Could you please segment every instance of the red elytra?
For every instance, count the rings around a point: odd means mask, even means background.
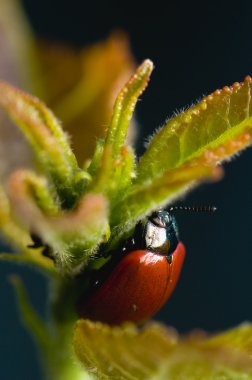
[[[175,287],[180,275],[185,255],[185,247],[180,241],[172,255],[172,261],[170,264],[165,256],[146,250],[135,250],[127,254],[116,266],[112,271],[109,276],[93,294],[81,305],[80,312],[81,317],[103,322],[112,325],[117,325],[127,321],[137,323],[141,323],[150,318],[157,313],[170,297]]]

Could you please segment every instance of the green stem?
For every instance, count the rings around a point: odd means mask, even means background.
[[[57,278],[51,281],[51,286],[50,293],[52,297],[50,305],[50,325],[52,345],[49,354],[45,356],[43,361],[47,377],[48,380],[91,380],[91,377],[78,364],[72,348],[72,342],[74,326],[77,319],[76,308],[76,303],[80,293],[83,288],[80,284],[81,280],[61,278]]]
[[[57,277],[51,280],[51,294],[53,295],[50,305],[50,312],[48,324],[44,322],[33,308],[29,300],[26,290],[22,281],[19,277],[12,275],[10,280],[15,290],[20,314],[25,328],[31,332],[38,349],[44,374],[47,380],[91,380],[92,378],[87,372],[80,367],[74,354],[72,347],[72,342],[74,327],[77,317],[75,309],[76,302],[79,293],[80,285],[78,280],[61,278]]]
[[[91,380],[91,378],[79,365],[74,357],[74,353],[72,349],[72,339],[74,324],[70,323],[69,325],[54,325],[53,337],[52,342],[51,350],[47,352],[47,354],[42,357],[42,362],[47,380]]]

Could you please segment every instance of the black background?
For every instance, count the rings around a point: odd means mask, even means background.
[[[150,57],[154,62],[156,67],[148,89],[137,106],[137,116],[142,127],[138,150],[142,151],[144,138],[177,110],[192,103],[203,95],[223,86],[241,80],[248,74],[252,74],[252,38],[251,17],[252,5],[248,2],[237,2],[235,6],[228,2],[209,1],[199,3],[167,2],[163,4],[156,1],[151,4],[123,2],[74,1],[24,0],[24,4],[35,31],[41,36],[52,39],[71,42],[79,45],[83,45],[104,39],[111,31],[118,28],[126,31],[130,36],[133,52],[138,62]],[[184,332],[196,327],[211,331],[216,331],[236,325],[244,321],[252,319],[252,309],[250,297],[252,257],[251,253],[252,243],[251,219],[252,211],[251,195],[252,185],[252,150],[246,150],[237,160],[225,165],[225,177],[220,183],[202,186],[184,199],[182,204],[211,205],[218,206],[218,212],[212,215],[208,214],[179,213],[177,217],[179,224],[181,237],[187,248],[187,256],[180,282],[172,298],[156,318]],[[1,280],[0,351],[1,358],[0,379],[40,379],[37,360],[31,340],[18,321],[13,292],[5,279],[9,272],[21,272],[29,289],[31,298],[39,311],[45,315],[46,279],[28,269],[17,269],[15,265],[1,264],[0,271]]]

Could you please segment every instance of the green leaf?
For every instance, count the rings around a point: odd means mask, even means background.
[[[114,111],[106,139],[98,141],[96,151],[86,171],[78,168],[75,157],[70,148],[67,138],[54,116],[39,100],[0,81],[0,103],[17,122],[37,153],[43,170],[53,179],[53,184],[42,177],[26,172],[18,172],[12,176],[10,183],[10,197],[18,216],[28,230],[37,233],[44,244],[48,245],[59,268],[63,271],[72,273],[79,267],[86,265],[90,256],[96,252],[100,243],[105,243],[111,236],[106,249],[113,247],[132,230],[137,222],[154,210],[164,206],[174,200],[184,192],[206,179],[219,177],[219,171],[215,167],[220,161],[227,158],[250,143],[252,136],[252,117],[250,117],[250,94],[252,83],[251,78],[246,78],[245,82],[218,90],[204,99],[197,105],[171,120],[153,138],[137,166],[133,150],[125,144],[127,131],[138,98],[146,87],[153,68],[152,62],[146,59],[121,90],[115,102]],[[110,226],[108,222],[108,214],[110,218]]]
[[[137,182],[141,183],[155,178],[167,170],[179,167],[186,162],[192,165],[214,165],[222,161],[227,159],[235,153],[251,144],[252,138],[252,108],[251,95],[252,83],[250,77],[246,77],[244,83],[236,83],[230,87],[225,87],[221,90],[217,90],[212,94],[206,97],[197,104],[186,111],[171,119],[156,133],[150,141],[146,151],[140,160],[137,171]]]
[[[113,163],[112,150],[110,145],[104,145],[101,156],[100,157],[100,161],[98,165],[95,155],[91,161],[97,164],[97,169],[94,175],[93,181],[90,183],[89,191],[98,193],[101,192],[105,194],[108,194],[110,190],[115,188],[117,184],[114,173],[114,167]],[[97,148],[95,154],[96,156]]]
[[[0,104],[17,124],[33,147],[36,154],[42,170],[50,175],[62,198],[62,202],[66,203],[67,198],[73,198],[73,194],[75,189],[75,176],[78,171],[77,162],[75,157],[70,147],[67,136],[62,130],[58,121],[50,110],[40,101],[36,98],[3,82],[0,82]],[[70,191],[69,186],[74,186]]]
[[[216,347],[220,344],[226,347],[233,348],[243,351],[248,352],[251,356],[252,352],[252,325],[249,323],[243,323],[243,324],[239,326],[236,328],[231,329],[225,332],[221,333],[216,336],[215,336],[208,341],[208,345],[212,347]]]
[[[0,187],[0,217],[1,239],[5,240],[9,244],[15,249],[15,253],[6,253],[0,252],[0,260],[14,262],[23,264],[27,264],[43,270],[52,275],[54,271],[54,268],[52,264],[52,261],[42,255],[40,251],[31,249],[28,249],[28,245],[31,244],[31,240],[29,232],[24,228],[24,220],[22,220],[22,228],[12,214],[10,202],[4,189]],[[35,175],[33,179],[36,179]]]
[[[134,176],[135,160],[135,155],[132,149],[128,146],[124,146],[121,150],[121,158],[117,160],[113,160],[111,145],[105,145],[102,156],[103,166],[97,167],[97,171],[95,175],[94,181],[90,185],[89,191],[93,192],[106,194],[110,201],[111,207],[119,199],[121,198],[130,187],[132,180]],[[91,165],[95,164],[94,160],[93,158]]]
[[[46,215],[51,216],[55,216],[59,214],[60,210],[60,206],[57,202],[57,196],[54,188],[50,185],[45,177],[39,176],[32,172],[25,170],[18,170],[11,176],[10,183],[12,183],[12,187],[18,183],[22,182],[27,189],[27,191],[31,196],[34,200],[41,211]],[[18,192],[20,188],[19,187],[16,189],[12,189],[12,194],[14,198],[18,196]]]
[[[161,176],[146,184],[140,185],[136,184],[131,187],[131,189],[127,195],[121,198],[112,211],[111,224],[114,229],[112,230],[111,247],[115,246],[122,237],[135,226],[137,222],[151,212],[173,201],[173,198],[180,196],[190,189],[198,184],[198,181],[202,181],[208,179],[218,179],[220,175],[220,170],[218,168],[199,166],[193,167],[191,168],[185,165],[173,171],[167,171]],[[116,212],[116,210],[120,210],[120,212]]]
[[[132,181],[132,186],[113,203],[111,217],[112,232],[110,246],[113,246],[133,228],[136,222],[154,210],[172,202],[187,190],[204,180],[207,176],[216,175],[214,167],[222,161],[228,158],[238,151],[248,146],[252,140],[252,122],[250,98],[252,82],[248,76],[243,83],[236,83],[231,87],[226,87],[222,90],[218,90],[204,99],[200,103],[172,119],[152,138],[147,149],[136,168],[136,177]]]
[[[60,270],[64,273],[75,271],[77,267],[81,267],[85,265],[99,243],[108,238],[109,234],[107,202],[104,196],[100,194],[88,194],[82,197],[79,202],[78,206],[75,210],[55,213],[57,209],[50,207],[51,198],[48,199],[48,208],[46,215],[39,206],[47,207],[44,203],[49,195],[43,186],[44,182],[36,176],[29,172],[20,170],[12,175],[9,182],[9,193],[12,204],[19,219],[28,230],[36,234],[41,238],[43,243],[48,245],[51,249],[50,252]]]
[[[110,231],[108,223],[108,206],[106,198],[102,195],[89,193],[80,200],[77,210],[67,212],[63,216],[47,221],[46,232],[44,235],[45,242],[49,232],[54,230],[54,235],[52,235],[51,241],[48,242],[53,248],[56,240],[58,244],[62,243],[66,246],[62,251],[56,250],[62,272],[66,272],[75,273],[81,270],[87,264],[90,259],[90,256],[94,254],[99,244],[107,241],[110,235]]]
[[[157,324],[150,325],[140,330],[131,325],[110,328],[109,326],[80,319],[76,325],[73,343],[76,354],[82,365],[100,380],[118,379],[123,380],[162,380],[166,379],[179,380],[183,379],[190,380],[250,380],[252,376],[252,359],[245,345],[243,351],[238,351],[234,349],[225,347],[220,335],[219,342],[213,347],[208,343],[212,340],[200,338],[197,334],[188,338],[180,338],[174,331]],[[239,338],[240,330],[238,329],[234,331],[234,337]],[[247,339],[251,331],[251,327],[247,333]]]
[[[124,144],[126,137],[127,129],[128,129],[137,100],[143,92],[147,86],[151,73],[153,69],[153,63],[149,60],[145,60],[139,67],[135,73],[126,84],[122,89],[116,99],[114,107],[112,120],[110,125],[108,131],[105,144],[111,145],[113,152],[113,157],[116,157]]]
[[[119,194],[120,190],[124,187],[123,182],[129,184],[132,177],[135,158],[133,152],[129,154],[129,148],[124,147],[128,128],[130,124],[137,100],[147,86],[153,67],[153,63],[149,60],[145,60],[121,90],[115,102],[112,119],[110,124],[104,144],[103,154],[99,154],[100,163],[97,165],[97,156],[101,149],[99,141],[92,163],[91,170],[93,170],[94,165],[99,168],[91,186],[92,191],[101,191],[108,195],[112,199],[116,198]],[[122,175],[124,179],[122,183]]]
[[[128,146],[124,146],[121,150],[121,159],[120,172],[117,179],[117,186],[116,199],[113,199],[113,205],[117,200],[122,199],[122,198],[126,192],[130,191],[130,187],[135,176],[135,164],[136,158],[134,152],[132,148]]]
[[[94,176],[98,169],[100,165],[101,159],[103,153],[104,147],[104,140],[102,139],[97,139],[96,144],[95,150],[93,155],[92,160],[91,159],[89,163],[88,161],[87,169],[88,173],[92,176]]]

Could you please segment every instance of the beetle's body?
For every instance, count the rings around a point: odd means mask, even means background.
[[[175,288],[183,263],[185,252],[183,244],[179,243],[176,250],[173,255],[173,262],[170,264],[165,256],[145,250],[139,250],[133,251],[126,255],[116,266],[109,276],[97,290],[87,299],[81,312],[81,316],[91,319],[114,325],[120,324],[126,321],[140,323],[152,317],[166,302]]]
[[[92,286],[88,294],[84,295],[79,305],[79,310],[81,317],[110,324],[111,325],[117,325],[127,321],[141,323],[150,318],[164,305],[171,295],[177,283],[182,267],[185,255],[185,249],[183,244],[178,241],[178,232],[175,219],[171,214],[166,211],[159,211],[151,216],[146,222],[138,225],[132,237],[123,248],[112,254],[112,260],[107,264],[100,271],[96,271]]]

